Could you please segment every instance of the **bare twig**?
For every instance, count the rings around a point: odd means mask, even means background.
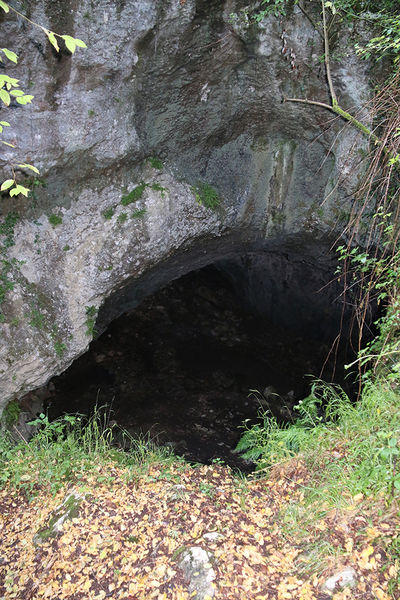
[[[26,445],[28,445],[28,444],[27,440],[26,440],[18,429],[14,424],[13,427],[17,433],[21,438]]]

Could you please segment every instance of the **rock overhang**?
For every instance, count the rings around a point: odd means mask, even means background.
[[[98,328],[103,331],[108,321],[159,287],[189,271],[211,263],[219,264],[242,287],[261,279],[257,296],[248,299],[259,311],[261,299],[276,315],[290,312],[290,293],[278,312],[271,292],[273,272],[289,272],[297,305],[306,307],[313,291],[332,274],[330,249],[348,213],[359,172],[351,147],[365,144],[359,134],[348,128],[337,137],[340,125],[327,126],[328,114],[280,102],[285,90],[327,95],[318,73],[306,67],[301,78],[281,56],[282,34],[279,23],[271,17],[260,27],[234,25],[230,15],[243,9],[243,2],[215,2],[209,6],[190,0],[160,6],[154,1],[126,2],[118,6],[103,0],[93,8],[83,1],[75,4],[68,21],[75,35],[88,41],[88,51],[61,58],[62,68],[57,71],[57,57],[47,50],[39,57],[33,48],[18,68],[20,80],[27,79],[31,57],[36,79],[44,81],[31,110],[18,110],[21,119],[13,126],[21,141],[20,150],[41,166],[42,176],[33,201],[15,203],[20,218],[13,231],[13,246],[7,247],[7,261],[14,261],[7,275],[13,286],[3,303],[2,346],[0,353],[0,406],[40,385],[64,369],[86,349],[93,333],[88,326],[88,311],[98,315]],[[299,65],[316,63],[307,41],[316,35],[296,9],[284,24],[295,48]],[[352,69],[333,68],[333,74],[347,96],[358,102],[368,91],[367,68],[352,60]],[[217,191],[221,203],[214,211],[196,202],[195,187],[201,181]],[[48,3],[37,2],[31,16],[39,22],[55,24],[60,15],[47,13]],[[143,194],[126,205],[122,199],[143,183]],[[14,21],[9,31],[22,44],[25,37]],[[35,129],[35,151],[32,157],[32,142],[21,132]],[[247,272],[241,264],[246,256],[252,256]],[[14,206],[3,203],[3,219]],[[162,168],[152,166],[151,158],[158,158]],[[54,215],[62,220],[56,225],[48,220]],[[330,291],[328,305],[337,294]]]

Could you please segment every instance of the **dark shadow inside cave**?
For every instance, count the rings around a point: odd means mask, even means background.
[[[51,396],[48,408],[49,416],[54,418],[64,413],[90,413],[95,405],[111,407],[112,419],[133,434],[150,434],[158,443],[171,445],[175,452],[192,461],[207,463],[219,458],[234,467],[245,469],[250,467],[233,451],[242,432],[241,426],[246,419],[255,422],[260,408],[268,409],[281,421],[291,420],[293,406],[310,392],[310,375],[318,376],[325,362],[324,379],[343,383],[343,356],[326,360],[332,340],[337,332],[340,311],[327,296],[323,303],[317,289],[312,292],[318,300],[312,306],[307,296],[305,273],[301,270],[290,283],[297,281],[299,297],[306,296],[302,306],[294,301],[291,307],[288,299],[293,291],[283,282],[275,286],[276,295],[266,299],[264,285],[268,278],[253,276],[247,257],[241,259],[239,269],[237,258],[229,263],[222,261],[188,273],[148,296],[134,309],[115,319],[98,339],[92,342],[88,352],[75,361],[67,371],[52,380],[49,386]],[[246,293],[251,276],[259,287],[258,301],[253,291]],[[261,292],[262,302],[271,303],[266,315],[258,307]],[[277,303],[275,313],[270,307]]]

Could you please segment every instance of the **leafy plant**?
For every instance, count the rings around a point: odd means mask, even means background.
[[[197,202],[208,209],[215,210],[220,206],[221,201],[217,191],[210,185],[206,183],[199,183],[192,188]]]
[[[93,337],[96,333],[95,329],[95,325],[97,314],[97,308],[93,305],[89,306],[85,306],[86,317],[87,315],[86,322],[86,333],[89,337]]]
[[[59,216],[55,214],[51,214],[48,218],[49,223],[54,227],[62,223],[62,217]]]
[[[50,43],[58,53],[60,51],[58,40],[62,40],[67,50],[73,54],[77,47],[86,48],[86,44],[81,40],[68,35],[64,35],[58,34],[32,21],[12,6],[3,0],[0,0],[0,8],[6,13],[13,12],[26,22],[42,30]],[[33,100],[34,96],[25,93],[19,86],[19,80],[10,76],[5,73],[0,73],[0,100],[5,107],[9,107],[12,101],[16,101],[19,105],[25,105],[29,103]],[[2,183],[0,187],[0,191],[7,191],[11,197],[21,194],[28,197],[30,189],[17,182],[16,175],[16,168],[27,170],[39,175],[39,170],[34,166],[25,162],[21,162],[11,166],[13,176]],[[0,62],[4,62],[4,58],[15,64],[19,61],[16,53],[6,48],[0,49]],[[4,127],[10,127],[10,123],[4,120],[0,122],[0,134]],[[1,143],[15,149],[15,145],[4,140],[0,140]]]
[[[124,207],[136,201],[141,198],[147,185],[145,182],[142,182],[136,186],[132,191],[125,195],[121,197],[121,203]]]
[[[142,218],[146,213],[146,208],[142,208],[137,210],[132,213],[131,217],[136,219],[137,218]]]
[[[114,213],[115,212],[113,207],[109,207],[103,211],[103,216],[106,220],[110,220],[113,217]]]
[[[154,168],[160,170],[164,169],[163,168],[163,162],[157,157],[150,157],[149,160],[150,165]]]
[[[2,419],[8,429],[13,425],[17,423],[21,412],[21,408],[19,403],[15,400],[13,400],[8,403],[3,412]]]
[[[260,22],[268,16],[272,15],[276,17],[282,16],[286,14],[287,4],[288,4],[287,0],[262,0],[261,5],[262,9],[256,13],[253,18],[256,22]]]
[[[378,61],[385,57],[390,57],[394,65],[398,65],[400,58],[400,18],[398,15],[394,16],[387,15],[384,11],[380,11],[375,17],[378,26],[381,31],[380,35],[371,39],[363,46],[356,44],[356,50],[357,54],[368,60],[373,55]]]

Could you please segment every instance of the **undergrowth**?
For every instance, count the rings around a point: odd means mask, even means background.
[[[111,464],[126,467],[128,477],[134,479],[147,471],[150,464],[157,462],[167,463],[178,460],[168,448],[160,447],[148,436],[134,438],[127,432],[115,425],[110,425],[110,414],[107,410],[96,409],[91,417],[80,415],[65,415],[51,422],[46,415],[42,414],[30,424],[39,428],[36,434],[29,442],[22,438],[17,445],[8,432],[0,433],[0,487],[7,485],[24,490],[29,497],[41,492],[44,488],[53,494],[70,482],[78,482],[90,473],[95,475],[101,481],[105,481],[100,467]]]
[[[286,478],[298,469],[302,472],[299,481],[300,493],[283,506],[277,517],[282,536],[288,540],[296,539],[301,542],[303,551],[294,563],[295,574],[319,572],[326,568],[326,560],[337,560],[344,551],[333,544],[327,524],[331,514],[339,521],[362,509],[368,523],[379,522],[383,515],[398,515],[398,501],[400,497],[400,473],[398,467],[400,452],[400,392],[392,383],[376,379],[365,384],[360,398],[356,404],[352,403],[340,387],[316,381],[309,396],[297,405],[298,420],[285,426],[279,425],[273,416],[264,412],[260,424],[251,427],[245,426],[245,432],[236,448],[248,458],[256,462],[257,468],[255,475],[265,477],[275,472]],[[399,598],[400,582],[400,537],[387,537],[375,541],[388,559],[381,569],[392,569],[393,575],[388,581],[388,591],[392,598]],[[365,535],[360,524],[358,535]]]
[[[299,416],[295,422],[285,426],[279,425],[273,415],[263,412],[261,423],[246,429],[237,447],[238,451],[244,452],[244,457],[256,461],[258,472],[264,473],[274,466],[299,455],[306,464],[313,479],[306,492],[309,503],[318,499],[331,507],[347,504],[357,494],[376,497],[382,495],[389,500],[400,495],[400,475],[397,464],[400,453],[400,393],[383,381],[366,384],[358,404],[353,404],[339,387],[318,381],[313,386],[311,395],[298,404],[297,409]]]

